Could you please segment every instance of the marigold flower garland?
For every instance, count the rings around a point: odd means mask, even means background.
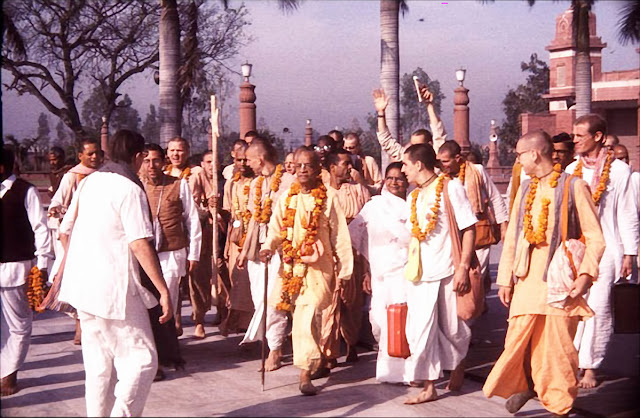
[[[551,202],[549,198],[543,198],[541,202],[542,206],[538,219],[538,229],[534,231],[532,223],[532,216],[531,211],[535,198],[539,181],[538,177],[532,177],[525,203],[525,209],[523,223],[525,238],[531,245],[538,245],[546,242],[546,232],[548,225],[549,206]],[[549,182],[551,188],[557,187],[559,178],[562,170],[560,164],[555,164]]]
[[[261,176],[257,179],[254,203],[256,208],[254,215],[254,219],[260,223],[268,223],[272,214],[272,200],[270,195],[264,200],[264,206],[261,205],[262,193],[262,187],[265,177]],[[271,184],[271,191],[276,194],[279,189],[284,170],[282,164],[277,164],[275,171],[275,175]]]
[[[35,266],[30,270],[28,278],[27,298],[29,303],[30,308],[34,311],[39,313],[44,312],[44,308],[40,307],[45,296],[44,283],[41,271]]]
[[[595,191],[592,195],[592,198],[596,206],[598,206],[601,199],[602,195],[606,189],[606,186],[609,179],[610,169],[613,159],[613,152],[608,150],[605,162],[600,179],[599,183]],[[583,174],[582,171],[583,167],[583,163],[582,159],[579,159],[574,171],[573,175],[577,177],[582,178]]]
[[[465,181],[465,177],[466,163],[463,162],[460,166],[458,177],[459,181],[464,185]]]
[[[426,239],[427,235],[433,231],[437,224],[438,215],[444,183],[445,175],[440,175],[437,180],[436,191],[436,201],[431,209],[431,213],[427,215],[428,222],[423,233],[418,222],[417,211],[417,199],[421,189],[417,188],[411,193],[412,200],[411,205],[411,215],[410,220],[412,224],[412,236],[416,238],[420,241]]]
[[[301,225],[306,231],[304,238],[297,249],[293,244],[294,227],[299,195],[302,186],[296,181],[291,187],[285,202],[286,209],[281,230],[283,257],[282,285],[281,300],[276,306],[277,310],[292,311],[292,299],[301,292],[308,266],[302,261],[301,257],[313,255],[314,251],[313,246],[317,239],[320,215],[325,208],[327,196],[327,190],[324,184],[319,180],[319,185],[311,191],[314,201],[314,207],[311,215],[311,219]]]
[[[239,193],[234,193],[233,207],[236,220],[242,222],[243,226],[243,233],[239,241],[238,246],[242,248],[246,238],[248,228],[248,224],[251,218],[251,214],[248,209],[249,196],[250,188],[250,181],[247,181],[243,188],[243,204],[245,208],[243,212],[240,208],[240,202]],[[234,180],[237,184],[238,179],[234,176]]]

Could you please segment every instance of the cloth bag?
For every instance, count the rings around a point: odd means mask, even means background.
[[[486,210],[482,216],[480,217],[475,225],[476,232],[475,247],[477,249],[487,247],[499,243],[501,238],[500,227],[496,222],[492,209],[486,204]]]
[[[467,321],[478,316],[483,313],[485,302],[485,293],[483,280],[481,272],[481,267],[474,250],[472,254],[469,272],[470,286],[470,290],[463,294],[457,293],[457,314],[460,319]],[[449,228],[452,245],[452,250],[454,262],[454,266],[460,265],[462,253],[459,231],[454,212],[448,193],[448,181],[446,181],[443,193],[445,206],[447,211],[449,222]]]
[[[553,307],[563,309],[570,292],[572,283],[576,279],[578,275],[577,271],[584,257],[586,247],[583,236],[579,239],[567,239],[568,231],[568,205],[571,176],[566,179],[563,194],[561,212],[561,243],[555,251],[548,268],[547,277],[547,304]]]

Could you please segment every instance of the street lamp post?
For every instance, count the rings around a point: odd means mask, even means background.
[[[240,93],[239,97],[240,101],[239,110],[240,134],[240,138],[244,138],[245,134],[250,131],[256,130],[256,104],[255,106],[256,96],[254,90],[256,87],[249,82],[249,78],[251,75],[252,65],[247,62],[241,66],[242,74],[244,80],[240,87]]]
[[[104,115],[102,118],[101,137],[101,148],[104,153],[105,157],[107,158],[109,157],[108,152],[108,128],[107,119]]]
[[[461,147],[462,155],[465,156],[470,152],[469,129],[469,102],[468,89],[464,87],[463,83],[466,75],[466,70],[461,68],[456,71],[456,78],[459,84],[457,88],[454,91],[454,138]]]
[[[310,146],[312,143],[312,133],[313,131],[311,125],[311,119],[307,119],[306,121],[304,142],[305,140],[305,146]]]
[[[494,121],[492,118],[491,122],[489,140],[489,158],[487,164],[487,172],[492,176],[499,173],[500,169],[500,165],[498,155],[498,138],[495,119]]]

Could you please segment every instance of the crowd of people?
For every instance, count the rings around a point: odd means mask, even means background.
[[[110,138],[107,159],[96,140],[81,141],[76,166],[65,165],[63,150],[51,148],[51,204],[45,212],[35,187],[14,174],[14,151],[4,146],[0,163],[2,219],[1,282],[2,308],[2,397],[18,391],[17,376],[29,348],[33,307],[26,292],[36,273],[53,283],[40,306],[70,314],[76,321],[75,343],[83,347],[87,416],[140,416],[153,381],[163,379],[167,366],[181,367],[182,300],[191,301],[195,338],[206,338],[205,313],[216,307],[215,323],[221,335],[244,334],[242,344],[265,340],[269,351],[263,370],[270,372],[281,368],[285,344],[291,339],[294,366],[300,368],[299,391],[305,396],[319,393],[312,380],[328,376],[343,354],[346,362],[355,362],[369,322],[377,351],[376,380],[420,388],[404,403],[415,404],[439,399],[434,383],[450,370],[448,389],[455,392],[462,387],[473,322],[486,310],[485,295],[490,289],[489,256],[491,246],[503,241],[497,280],[499,300],[510,310],[504,350],[483,386],[484,395],[507,397],[506,409],[513,414],[535,395],[551,414],[567,415],[580,387],[593,387],[612,333],[611,294],[614,283],[632,276],[639,247],[638,174],[630,171],[626,149],[607,133],[606,121],[593,113],[576,119],[572,132],[551,137],[544,131],[530,132],[519,138],[511,183],[506,201],[482,165],[463,154],[458,142],[447,140],[443,124],[434,110],[431,93],[423,85],[418,92],[429,116],[430,129],[416,130],[405,147],[392,137],[385,120],[388,99],[382,90],[374,90],[373,102],[377,115],[377,140],[392,162],[382,171],[374,158],[363,153],[359,135],[332,131],[280,160],[273,145],[253,130],[232,144],[232,165],[214,168],[212,151],[205,152],[199,165],[191,163],[189,141],[177,136],[164,149],[132,131],[120,130]]]

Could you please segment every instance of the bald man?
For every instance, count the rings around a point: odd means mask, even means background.
[[[578,354],[573,341],[580,318],[594,316],[583,296],[598,275],[598,264],[606,247],[593,200],[586,181],[573,177],[567,184],[568,174],[554,172],[552,158],[553,144],[549,135],[541,130],[523,136],[516,145],[517,160],[531,179],[523,180],[516,195],[507,230],[498,272],[499,297],[504,306],[510,308],[508,328],[503,352],[490,373],[482,390],[488,398],[495,395],[509,399],[505,406],[510,413],[515,413],[530,399],[537,395],[545,409],[554,414],[563,415],[570,411],[578,391]],[[560,244],[560,207],[565,187],[570,187],[568,206],[569,219],[568,238],[580,239],[580,230],[584,236],[586,247],[583,260],[578,269],[578,276],[572,283],[570,291],[561,308],[548,304],[547,272],[551,257]],[[532,243],[524,237],[523,219],[531,219],[533,230],[542,233],[544,241]],[[540,231],[540,215],[548,199],[547,229]]]
[[[251,219],[248,224],[245,242],[237,262],[239,268],[247,268],[251,285],[251,293],[255,312],[242,343],[246,343],[261,340],[264,331],[261,327],[264,303],[265,263],[260,260],[259,255],[260,248],[266,239],[268,226],[273,210],[277,205],[281,194],[290,187],[295,177],[286,171],[282,164],[278,164],[276,150],[268,140],[259,137],[253,139],[246,152],[247,163],[256,176],[251,182],[249,196],[248,209],[251,214]],[[265,371],[277,370],[281,366],[282,348],[286,334],[287,320],[286,312],[277,310],[272,306],[267,306],[266,331],[266,337],[269,347],[270,353],[265,365]],[[268,276],[267,291],[269,295],[273,291],[280,265],[280,258],[276,253],[268,262]]]

